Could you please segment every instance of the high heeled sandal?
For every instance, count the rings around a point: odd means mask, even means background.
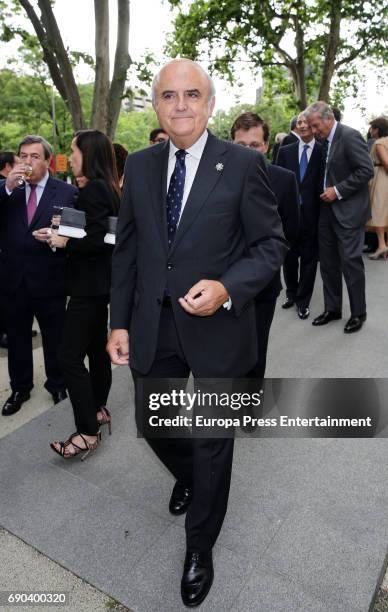
[[[111,435],[111,415],[108,409],[104,406],[99,409],[99,410],[97,414],[100,413],[102,417],[97,416],[97,422],[99,427],[106,425],[108,426],[109,435]]]
[[[388,247],[383,248],[379,249],[378,249],[372,254],[368,256],[369,259],[374,260],[383,259],[387,259],[388,251]]]
[[[84,453],[81,458],[81,462],[87,457],[90,452],[96,449],[101,439],[101,435],[100,431],[98,431],[96,439],[94,442],[90,442],[80,433],[76,432],[71,435],[65,442],[61,441],[55,441],[50,443],[50,446],[54,451],[65,459],[69,459],[74,457],[79,454]],[[81,438],[85,446],[81,447],[72,440],[78,436]],[[71,452],[68,450],[71,444],[72,448],[73,446],[74,452]],[[54,445],[59,443],[59,449]]]

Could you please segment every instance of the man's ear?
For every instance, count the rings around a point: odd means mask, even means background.
[[[215,96],[213,96],[210,101],[209,104],[210,116],[212,116],[215,104]]]

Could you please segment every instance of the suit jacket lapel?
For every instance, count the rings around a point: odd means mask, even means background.
[[[224,155],[227,149],[224,143],[209,133],[208,139],[205,146],[195,177],[194,181],[187,200],[178,226],[174,242],[171,246],[170,253],[174,251],[184,235],[191,226],[220,178],[225,164]],[[223,165],[217,170],[216,166],[221,163]]]
[[[300,174],[299,153],[299,143],[295,143],[296,145],[293,150],[291,154],[291,165],[293,166],[291,169],[296,175],[299,179],[299,183],[300,181]]]
[[[340,139],[340,135],[342,128],[341,124],[339,123],[338,122],[334,135],[333,140],[332,140],[329,152],[327,163],[327,168],[328,168],[335,153],[335,150],[338,143]]]
[[[305,181],[308,177],[312,170],[315,164],[317,154],[317,150],[318,150],[316,145],[314,145],[314,146],[311,153],[306,170],[303,181]]]
[[[26,197],[25,188],[24,186],[14,191],[11,197],[15,197],[15,202],[11,206],[18,206],[20,213],[20,218],[22,225],[24,231],[27,232],[28,228],[27,219],[27,212]]]
[[[167,178],[169,151],[169,140],[163,146],[154,146],[152,151],[151,162],[149,170],[149,185],[151,193],[151,200],[154,213],[154,217],[160,233],[162,244],[167,253],[168,247],[166,210]]]
[[[61,205],[61,202],[55,202],[55,198],[54,196],[56,189],[55,181],[54,181],[49,177],[38,204],[37,209],[30,225],[29,228],[30,231],[34,230],[39,221],[42,216],[46,211],[48,206],[53,203],[56,204]]]

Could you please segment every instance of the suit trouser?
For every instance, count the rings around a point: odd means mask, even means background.
[[[46,376],[45,388],[51,393],[65,389],[65,385],[63,377],[59,367],[57,356],[59,342],[62,335],[65,313],[66,297],[47,297],[39,298],[30,296],[25,286],[21,286],[14,295],[4,297],[4,305],[6,314],[8,341],[8,365],[11,387],[13,391],[30,391],[33,387],[33,373],[32,328],[34,315],[38,321],[41,332]]]
[[[255,300],[256,324],[257,330],[258,360],[253,369],[248,373],[247,377],[250,378],[263,379],[265,375],[267,352],[269,335],[276,305],[276,299],[265,301]]]
[[[319,227],[319,241],[320,267],[323,284],[325,310],[337,312],[342,312],[342,274],[344,275],[349,297],[351,316],[358,316],[366,313],[365,288],[365,273],[362,255],[364,236],[364,227],[356,228],[346,228],[340,225],[334,214],[330,204],[323,204],[321,208]]]
[[[106,350],[109,295],[85,297],[72,297],[67,306],[63,337],[59,351],[59,360],[73,408],[76,427],[78,432],[88,435],[96,435],[98,428],[96,413],[101,407],[106,405],[111,385],[112,377],[110,360]],[[84,360],[87,354],[89,362],[89,371],[85,365]]]
[[[312,231],[303,220],[301,227],[297,243],[292,245],[290,251],[287,253],[283,268],[283,272],[286,285],[286,293],[287,297],[295,301],[298,306],[303,307],[308,307],[310,303],[314,287],[316,275],[318,259],[318,234],[315,227]]]
[[[163,463],[176,479],[190,487],[193,493],[193,498],[187,513],[185,525],[187,549],[191,551],[203,551],[211,549],[214,545],[222,526],[227,507],[231,476],[234,440],[222,438],[148,438],[147,442]],[[171,307],[162,307],[157,353],[150,371],[145,376],[131,367],[135,385],[136,419],[138,430],[142,432],[144,409],[143,402],[147,401],[142,392],[144,382],[150,379],[160,379],[177,378],[181,379],[181,388],[184,388],[190,371],[180,344]],[[161,392],[168,390],[170,384],[163,385],[163,381],[158,381],[158,388]]]

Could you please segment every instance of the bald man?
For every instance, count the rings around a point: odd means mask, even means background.
[[[145,409],[149,401],[147,384],[156,379],[160,384],[156,391],[165,390],[162,379],[181,379],[184,385],[191,371],[196,379],[232,379],[245,376],[257,361],[254,297],[268,283],[280,268],[287,250],[274,196],[270,189],[264,159],[261,154],[217,139],[206,130],[215,103],[213,82],[199,65],[189,60],[170,61],[156,76],[153,83],[153,104],[161,126],[170,140],[130,155],[126,161],[125,186],[119,217],[116,247],[114,252],[111,303],[111,333],[108,348],[113,363],[120,365],[129,363],[135,383],[136,422],[152,448],[176,480],[169,507],[173,515],[186,513],[186,537],[187,549],[181,585],[182,600],[186,606],[197,606],[205,599],[213,580],[212,550],[222,525],[227,506],[232,465],[233,441],[231,437],[206,438],[186,437],[159,438],[151,435],[144,420]]]

